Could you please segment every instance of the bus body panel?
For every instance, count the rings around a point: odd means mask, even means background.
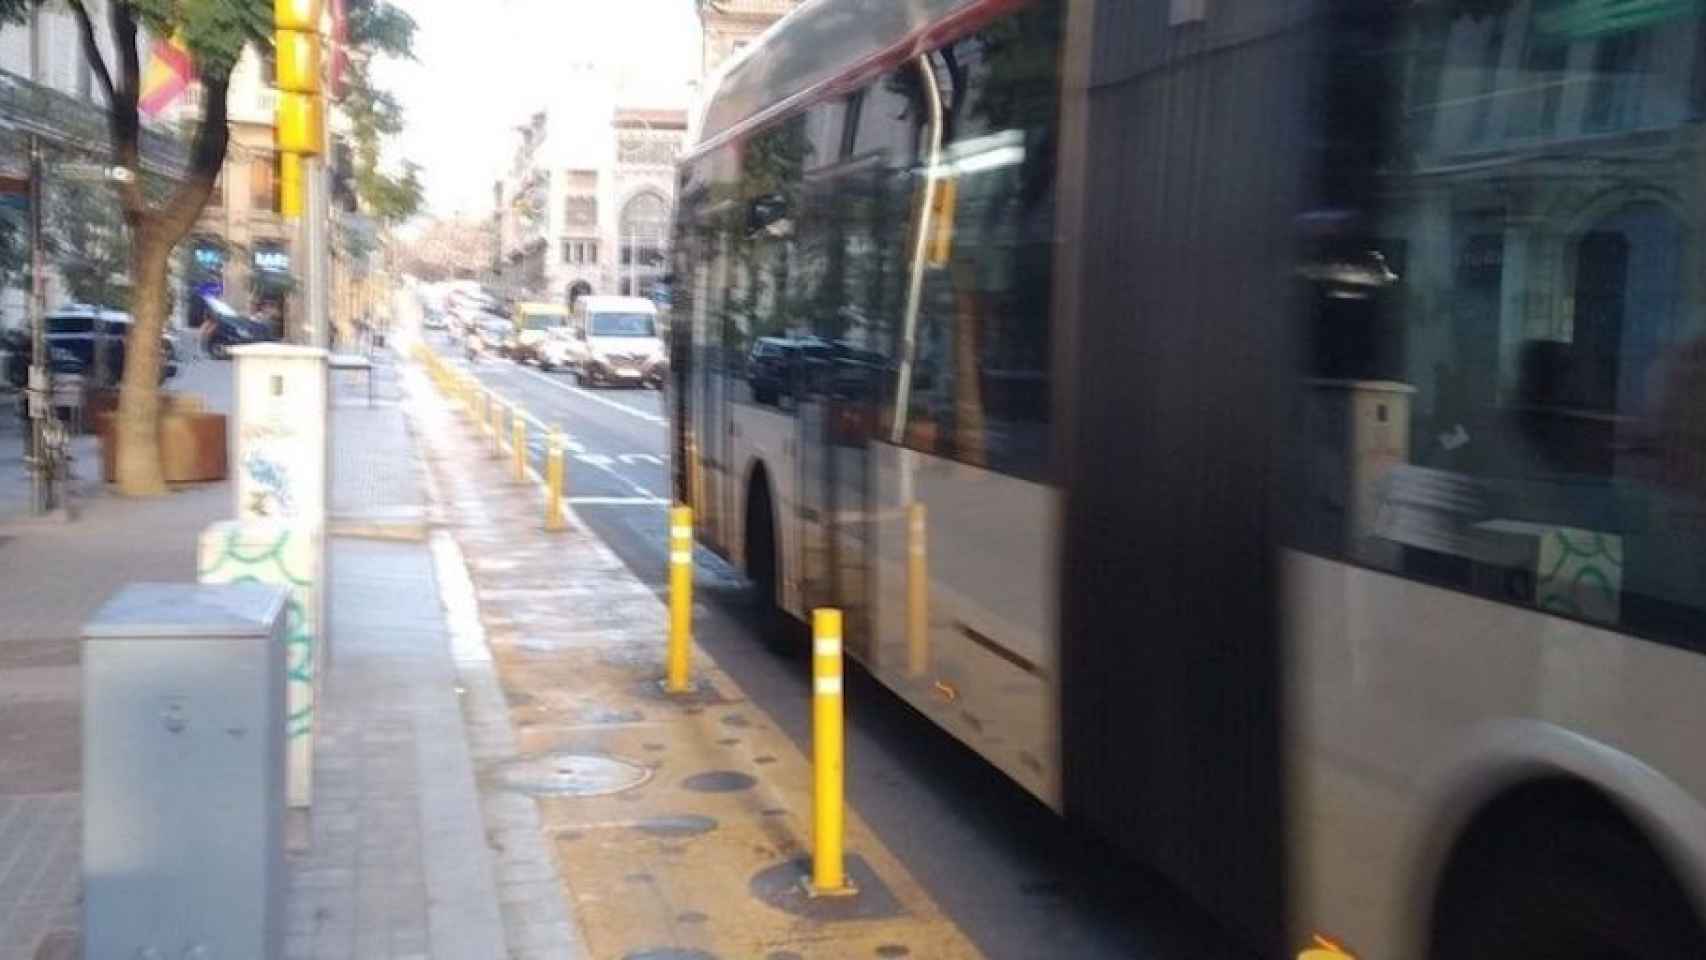
[[[1578,777],[1619,801],[1667,857],[1699,902],[1706,903],[1706,784],[1697,729],[1677,719],[1699,714],[1699,691],[1706,688],[1706,660],[1688,652],[1305,554],[1287,551],[1283,562],[1292,685],[1287,697],[1296,739],[1288,753],[1293,759],[1296,920],[1301,929],[1333,931],[1365,955],[1421,960],[1431,886],[1446,850],[1473,812],[1514,784],[1551,775]]]

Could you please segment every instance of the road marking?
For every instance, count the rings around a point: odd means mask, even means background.
[[[664,461],[654,454],[641,454],[620,454],[616,455],[617,460],[624,465],[644,464],[649,465],[664,466]]]
[[[603,454],[594,454],[585,453],[576,455],[576,459],[591,466],[602,468],[608,468],[615,462],[615,458],[609,455]]]
[[[615,496],[586,496],[567,498],[568,503],[575,506],[661,506],[670,503],[666,499],[648,496],[623,497]]]
[[[667,426],[668,422],[667,418],[659,417],[595,394],[584,389],[564,383],[529,368],[517,366],[515,370],[556,388],[653,424]]]

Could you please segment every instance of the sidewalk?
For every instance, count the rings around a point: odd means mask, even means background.
[[[365,385],[335,377],[333,509],[330,593],[332,649],[318,712],[315,799],[307,820],[294,820],[284,956],[293,959],[572,957],[568,929],[528,931],[534,951],[513,950],[498,897],[507,861],[493,852],[487,827],[503,808],[482,809],[470,748],[451,624],[440,600],[439,579],[461,575],[424,540],[425,491],[390,367],[380,370],[378,405],[368,408]],[[132,580],[193,580],[196,538],[203,526],[231,515],[229,486],[211,485],[146,502],[99,496],[84,501],[76,522],[62,526],[15,525],[0,529],[0,577],[8,600],[0,611],[0,960],[33,960],[45,936],[62,945],[79,924],[79,630],[86,617],[117,587]],[[212,409],[228,409],[229,364],[190,366],[181,387],[208,393]],[[489,720],[475,729],[485,738],[495,735]],[[345,527],[365,537],[338,536]]]

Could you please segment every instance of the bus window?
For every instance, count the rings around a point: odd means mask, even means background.
[[[1612,23],[1512,4],[1479,14],[1420,5],[1393,29],[1416,42],[1359,43],[1340,53],[1330,96],[1338,101],[1320,203],[1299,220],[1304,254],[1297,270],[1305,312],[1297,445],[1304,509],[1292,513],[1299,546],[1473,593],[1695,646],[1706,632],[1706,304],[1698,285],[1706,255],[1692,183],[1698,176],[1702,22],[1696,7],[1668,6]]]
[[[932,55],[943,108],[943,149],[937,166],[938,194],[930,227],[930,252],[917,333],[916,369],[908,404],[906,444],[922,451],[1032,480],[1047,479],[1049,450],[1050,311],[1057,97],[1055,83],[1060,13],[1056,4],[1042,4],[1015,14]]]

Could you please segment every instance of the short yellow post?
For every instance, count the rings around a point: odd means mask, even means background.
[[[523,412],[519,406],[511,406],[511,442],[514,478],[518,483],[526,481],[527,452],[526,439],[526,426]]]
[[[670,590],[670,627],[668,641],[665,691],[671,693],[690,692],[689,659],[692,635],[693,537],[693,522],[692,507],[676,506],[671,511],[669,570]]]
[[[545,527],[547,531],[562,531],[565,527],[562,506],[565,479],[563,442],[560,432],[553,432],[549,439],[547,455],[547,497]]]
[[[492,441],[491,457],[501,457],[503,444],[502,416],[503,404],[494,394],[488,394],[488,421],[487,428],[490,433]]]
[[[812,875],[807,890],[813,896],[842,896],[857,893],[845,876],[844,849],[844,766],[842,618],[839,609],[820,608],[813,611],[813,766],[814,770]]]
[[[927,516],[925,504],[914,502],[909,507],[907,517],[908,526],[907,597],[907,625],[908,675],[913,678],[921,677],[929,671],[930,651],[929,622],[929,576],[927,546]]]

